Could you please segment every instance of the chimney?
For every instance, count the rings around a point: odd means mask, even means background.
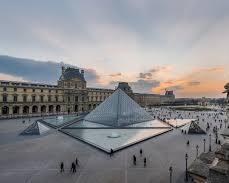
[[[84,77],[84,70],[81,70],[81,73]]]
[[[62,67],[62,75],[63,75],[65,71],[65,67],[63,65]]]

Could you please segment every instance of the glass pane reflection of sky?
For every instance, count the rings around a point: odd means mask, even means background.
[[[57,116],[56,118],[56,116],[44,118],[43,121],[45,121],[45,122],[54,126],[59,126],[65,123],[73,120],[78,118],[80,116],[74,115],[65,115],[63,116]]]
[[[101,149],[105,151],[110,152],[110,149],[117,150],[118,150],[136,143],[149,138],[153,137],[171,130],[171,128],[169,125],[158,120],[156,120],[134,124],[126,126],[128,128],[124,128],[118,129],[114,128],[100,124],[90,122],[81,120],[83,121],[81,121],[77,122],[66,127],[61,129],[62,131],[67,133],[74,137],[82,140]],[[119,135],[119,137],[117,138],[110,138],[114,133]],[[107,129],[102,129],[105,128]]]
[[[150,129],[62,129],[63,131],[68,133],[75,137],[95,146],[108,152],[110,152],[110,149],[117,150],[121,149],[125,147],[136,143],[140,141],[144,140],[171,130],[172,129],[166,128],[156,129],[152,129],[148,128]],[[115,132],[121,136],[117,138],[112,138],[108,137],[113,133],[111,132]]]

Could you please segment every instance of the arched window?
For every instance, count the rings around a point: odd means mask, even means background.
[[[61,112],[61,106],[59,105],[56,106],[56,110],[57,114],[59,112]]]
[[[75,110],[73,111],[78,112],[78,105],[75,105]]]
[[[37,106],[33,106],[32,109],[32,113],[37,113],[38,111],[38,107]]]
[[[53,113],[54,111],[53,112],[54,107],[55,106],[51,105],[49,107],[49,113]]]
[[[9,113],[9,108],[7,106],[3,106],[5,107],[2,107],[2,115],[8,115]]]
[[[13,106],[13,114],[19,114],[19,106]]]
[[[28,106],[24,106],[23,109],[23,114],[29,114],[29,107]]]
[[[47,106],[43,105],[41,107],[41,113],[46,113],[46,107]]]

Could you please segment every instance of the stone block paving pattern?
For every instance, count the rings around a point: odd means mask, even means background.
[[[25,124],[22,123],[22,119],[0,120],[0,183],[10,183],[14,182],[21,183],[39,183],[43,182],[68,183],[146,183],[160,183],[169,182],[169,166],[173,166],[173,182],[180,183],[184,183],[185,159],[185,153],[189,154],[188,164],[192,163],[196,156],[196,145],[199,145],[199,155],[203,150],[203,139],[206,138],[206,150],[208,150],[209,135],[185,135],[181,133],[180,129],[175,129],[167,133],[137,144],[117,152],[111,157],[106,153],[76,139],[70,137],[54,129],[50,132],[41,136],[18,136],[19,133],[24,130],[27,125],[37,119],[33,118],[29,123],[27,118]],[[70,168],[71,162],[75,160],[76,156],[79,161],[79,167],[77,167],[76,173],[71,173]],[[59,165],[62,160],[65,165],[65,173],[59,173]],[[133,166],[132,157],[135,154],[137,158],[137,164]],[[212,134],[212,149],[216,148],[214,137]],[[143,159],[145,156],[147,160],[147,164],[144,168]],[[214,120],[208,119],[212,124],[212,129],[215,123]],[[144,149],[142,157],[139,152],[140,148]],[[186,145],[187,140],[190,140],[190,146]]]

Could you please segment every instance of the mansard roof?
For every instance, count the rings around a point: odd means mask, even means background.
[[[67,68],[66,68],[62,76],[62,79],[68,80],[71,79],[78,78],[84,81],[85,81],[84,75],[82,70],[80,73],[79,69],[69,67]]]

